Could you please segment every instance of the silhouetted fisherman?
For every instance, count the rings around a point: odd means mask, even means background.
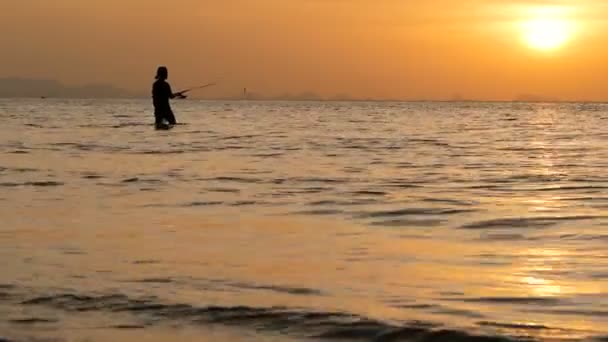
[[[168,125],[176,125],[176,120],[170,105],[170,99],[179,98],[185,98],[185,95],[181,93],[173,93],[171,87],[167,81],[168,77],[168,68],[162,66],[157,69],[156,80],[153,85],[152,94],[154,107],[155,123],[156,129],[167,129],[171,127]]]

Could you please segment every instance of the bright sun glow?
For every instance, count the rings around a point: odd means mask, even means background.
[[[524,23],[523,24],[524,37],[527,44],[531,47],[536,49],[545,51],[558,49],[564,45],[571,37],[573,29],[571,24],[569,21],[561,19],[545,18],[538,18],[536,19],[532,19]]]

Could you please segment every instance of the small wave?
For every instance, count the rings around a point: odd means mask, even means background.
[[[240,189],[228,188],[207,188],[204,190],[209,192],[228,193],[238,193],[242,191]]]
[[[49,181],[32,181],[34,182],[14,183],[9,182],[1,183],[0,182],[0,186],[5,187],[18,187],[23,186],[44,187],[61,186],[65,184],[61,182]]]
[[[363,190],[359,191],[354,191],[349,193],[349,194],[357,196],[384,196],[388,195],[388,193],[383,191]]]
[[[196,201],[192,202],[180,205],[180,206],[185,207],[195,207],[208,206],[212,206],[223,205],[224,203],[225,202],[217,201]]]
[[[85,174],[81,176],[83,177],[81,178],[86,179],[100,179],[104,178],[103,176],[96,174]]]
[[[223,176],[219,176],[221,177],[217,177],[213,178],[207,180],[209,181],[228,182],[243,183],[261,183],[262,181],[261,179],[255,178],[235,177]]]
[[[409,216],[418,215],[422,216],[433,215],[437,216],[448,215],[453,215],[458,214],[475,212],[477,210],[469,209],[459,209],[437,208],[408,208],[404,209],[385,211],[377,211],[365,213],[358,215],[359,218],[377,218],[388,217]]]
[[[65,147],[72,148],[79,151],[83,151],[87,152],[92,151],[117,152],[121,152],[127,149],[127,147],[108,146],[100,145],[92,143],[82,143],[62,142],[57,143],[53,143],[49,146]]]
[[[400,169],[410,169],[410,168],[414,169],[420,167],[417,165],[412,163],[406,162],[398,162],[394,164],[396,165],[395,166]]]
[[[237,207],[251,206],[267,204],[268,203],[263,202],[253,201],[237,201],[229,204],[230,206]]]
[[[240,136],[236,135],[234,136],[228,136],[220,138],[220,140],[234,140],[249,139],[254,138],[260,136],[258,135],[244,135]]]
[[[144,329],[147,327],[144,325],[140,325],[126,324],[123,324],[119,325],[114,325],[110,328],[123,330],[132,329]]]
[[[425,202],[434,203],[439,203],[455,205],[464,206],[472,206],[478,204],[479,204],[479,202],[473,201],[467,201],[451,199],[435,198],[426,198],[421,201]]]
[[[398,227],[433,227],[441,225],[441,224],[446,221],[442,220],[420,220],[398,219],[393,220],[379,221],[370,223],[373,226]]]
[[[451,308],[436,304],[401,304],[399,305],[394,305],[394,307],[404,309],[422,310],[426,310],[432,313],[439,314],[457,316],[467,317],[468,318],[483,319],[485,317],[480,313],[468,310]]]
[[[595,191],[604,190],[608,189],[608,186],[606,186],[588,185],[590,186],[569,186],[551,187],[547,187],[531,189],[524,189],[527,191],[552,192],[555,191],[581,191],[588,190]]]
[[[29,186],[38,186],[42,187],[51,186],[60,186],[65,184],[63,182],[49,181],[35,181],[33,182],[28,182],[24,183],[24,185]]]
[[[265,284],[242,282],[219,279],[207,279],[185,278],[160,277],[156,278],[146,278],[133,280],[129,280],[126,282],[157,284],[167,284],[194,285],[203,284],[205,289],[215,289],[225,290],[227,287],[242,290],[255,290],[268,291],[280,293],[285,293],[293,295],[306,296],[321,296],[325,294],[322,291],[317,289],[291,286]]]
[[[125,179],[120,182],[123,183],[138,183],[157,184],[163,183],[165,182],[159,179],[144,179],[137,177],[133,177],[131,178]]]
[[[280,331],[285,334],[320,339],[332,339],[394,341],[402,340],[419,341],[450,342],[454,341],[495,342],[518,341],[509,337],[475,335],[462,331],[442,329],[438,325],[417,321],[398,325],[380,321],[357,315],[338,312],[321,312],[281,307],[260,308],[243,306],[225,307],[217,306],[197,307],[186,304],[163,304],[153,299],[133,299],[119,294],[100,296],[92,296],[72,294],[58,294],[39,297],[23,301],[23,305],[42,305],[68,311],[81,312],[108,311],[118,313],[128,313],[146,318],[153,318],[146,321],[150,324],[160,324],[164,320],[186,322],[193,324],[219,324],[271,331]]]
[[[311,177],[304,177],[300,178],[293,178],[289,180],[293,182],[306,183],[315,183],[334,184],[343,184],[348,183],[348,179],[334,178],[333,178]]]
[[[259,154],[255,154],[251,155],[254,157],[265,158],[270,158],[279,157],[285,155],[282,153],[260,153]]]
[[[421,188],[422,186],[421,185],[412,183],[412,182],[405,181],[403,182],[389,182],[381,185],[382,187],[389,188],[408,189],[417,188]]]
[[[414,144],[418,143],[425,144],[429,144],[435,146],[440,146],[447,147],[451,146],[449,143],[445,142],[435,139],[414,138],[413,138],[406,140],[410,143],[414,143]]]
[[[313,206],[350,206],[367,205],[376,203],[379,202],[373,199],[354,199],[352,200],[345,201],[337,200],[324,200],[312,202],[308,203],[308,205]]]
[[[557,315],[576,316],[581,316],[595,318],[604,317],[608,317],[608,310],[588,310],[566,309],[550,309],[548,310],[528,310],[531,312],[541,314],[546,314],[548,313]]]
[[[182,154],[187,152],[183,150],[144,150],[146,151],[133,152],[133,154],[153,155],[160,154]]]
[[[511,218],[488,220],[465,225],[460,228],[465,229],[481,229],[504,228],[542,228],[552,226],[558,224],[559,222],[570,221],[590,220],[604,218],[604,216],[563,216],[561,217],[542,217],[520,218]]]
[[[0,172],[5,172],[5,171],[9,172],[24,173],[35,172],[40,171],[40,170],[32,168],[16,168],[4,167],[0,167]]]
[[[141,283],[161,283],[165,284],[169,283],[173,283],[173,280],[170,278],[145,278],[147,279],[143,279],[134,281],[134,282]]]
[[[112,126],[112,128],[121,128],[132,127],[149,126],[151,127],[152,125],[147,123],[135,122],[127,122],[118,124]]]
[[[243,150],[251,148],[249,146],[237,145],[227,145],[225,146],[217,147],[213,150],[219,151],[223,151],[238,150]]]
[[[398,305],[393,306],[397,308],[408,309],[429,309],[436,308],[440,307],[438,305],[430,304],[402,304]]]
[[[353,144],[351,145],[347,145],[341,146],[342,149],[346,149],[363,150],[374,150],[374,148],[372,148],[368,145],[365,145]]]
[[[529,183],[551,183],[558,182],[566,178],[568,175],[559,173],[560,174],[545,175],[523,174],[517,174],[503,179],[487,180],[489,182],[518,182],[523,181]]]
[[[304,194],[316,194],[325,192],[329,192],[333,190],[333,188],[329,187],[306,187],[308,188],[292,189],[285,189],[276,193],[275,193],[271,196],[288,196]]]
[[[237,282],[227,282],[223,284],[230,286],[243,289],[258,290],[263,290],[281,293],[285,293],[295,295],[308,295],[306,296],[314,295],[319,296],[323,295],[322,291],[315,289],[297,287],[293,287],[270,285],[262,285],[252,284]]]
[[[563,234],[559,236],[559,238],[564,240],[593,241],[608,241],[608,235],[606,234]]]
[[[558,298],[550,297],[482,297],[478,298],[473,298],[457,299],[459,301],[474,303],[483,303],[506,304],[521,304],[544,305],[554,305],[563,304],[563,300]],[[454,299],[447,299],[452,301],[456,300]]]
[[[496,234],[483,234],[480,238],[481,241],[514,241],[527,239],[524,235],[520,234],[512,234],[508,233],[500,234],[502,233],[498,233]]]
[[[551,328],[544,325],[535,324],[521,323],[506,323],[490,322],[485,321],[481,322],[478,322],[477,325],[482,326],[499,328],[503,328],[521,330],[555,330]]]
[[[506,147],[504,148],[497,148],[496,150],[500,151],[519,152],[536,152],[553,151],[554,149],[543,147]]]
[[[33,318],[13,319],[8,321],[11,323],[16,324],[21,324],[25,325],[30,324],[51,323],[55,323],[59,322],[59,321],[55,319],[37,318],[33,317]]]
[[[160,262],[160,260],[137,260],[132,262],[134,263],[132,264],[159,264]]]
[[[464,317],[478,319],[483,319],[485,316],[481,313],[463,309],[457,309],[446,307],[441,306],[435,310],[432,310],[433,313],[447,315]]]
[[[336,215],[344,213],[344,211],[343,210],[335,209],[320,209],[316,210],[306,210],[288,213],[291,215],[291,214],[298,215],[310,215],[323,216],[328,215],[326,216],[332,215]]]
[[[569,202],[573,201],[576,202],[590,201],[591,202],[599,201],[597,202],[604,202],[608,201],[608,197],[596,196],[586,196],[582,197],[573,197],[561,198],[557,199],[560,201]]]
[[[348,173],[358,174],[366,172],[367,170],[363,168],[355,167],[344,167],[343,170],[343,172]],[[327,155],[328,157],[330,156],[328,155]]]
[[[504,191],[512,191],[513,189],[499,185],[483,184],[485,185],[475,185],[467,186],[464,188],[475,190],[485,190]]]

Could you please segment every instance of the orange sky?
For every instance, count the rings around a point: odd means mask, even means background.
[[[237,94],[244,86],[255,92],[271,95],[312,91],[326,97],[344,93],[356,98],[451,99],[458,95],[464,98],[508,100],[527,94],[564,100],[608,100],[608,22],[608,1],[600,0],[311,0],[89,0],[21,0],[1,2],[0,7],[0,77],[13,76],[56,79],[69,83],[105,82],[143,92],[148,92],[157,64],[169,65],[174,89],[190,86],[222,78],[221,86],[200,95],[220,96]],[[554,12],[576,24],[576,30],[566,45],[553,51],[536,51],[524,43],[518,23],[544,11]]]

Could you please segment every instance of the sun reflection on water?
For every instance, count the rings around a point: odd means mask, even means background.
[[[522,283],[528,285],[532,293],[536,296],[558,296],[562,294],[562,286],[556,284],[553,281],[536,277],[529,276],[521,278]]]
[[[551,248],[533,248],[525,251],[526,252],[522,255],[525,259],[523,264],[517,273],[517,281],[526,291],[530,295],[537,297],[558,297],[569,291],[565,286],[554,279],[552,279],[547,274],[555,273],[559,271],[559,266],[565,263],[565,259],[566,253],[560,250]]]

